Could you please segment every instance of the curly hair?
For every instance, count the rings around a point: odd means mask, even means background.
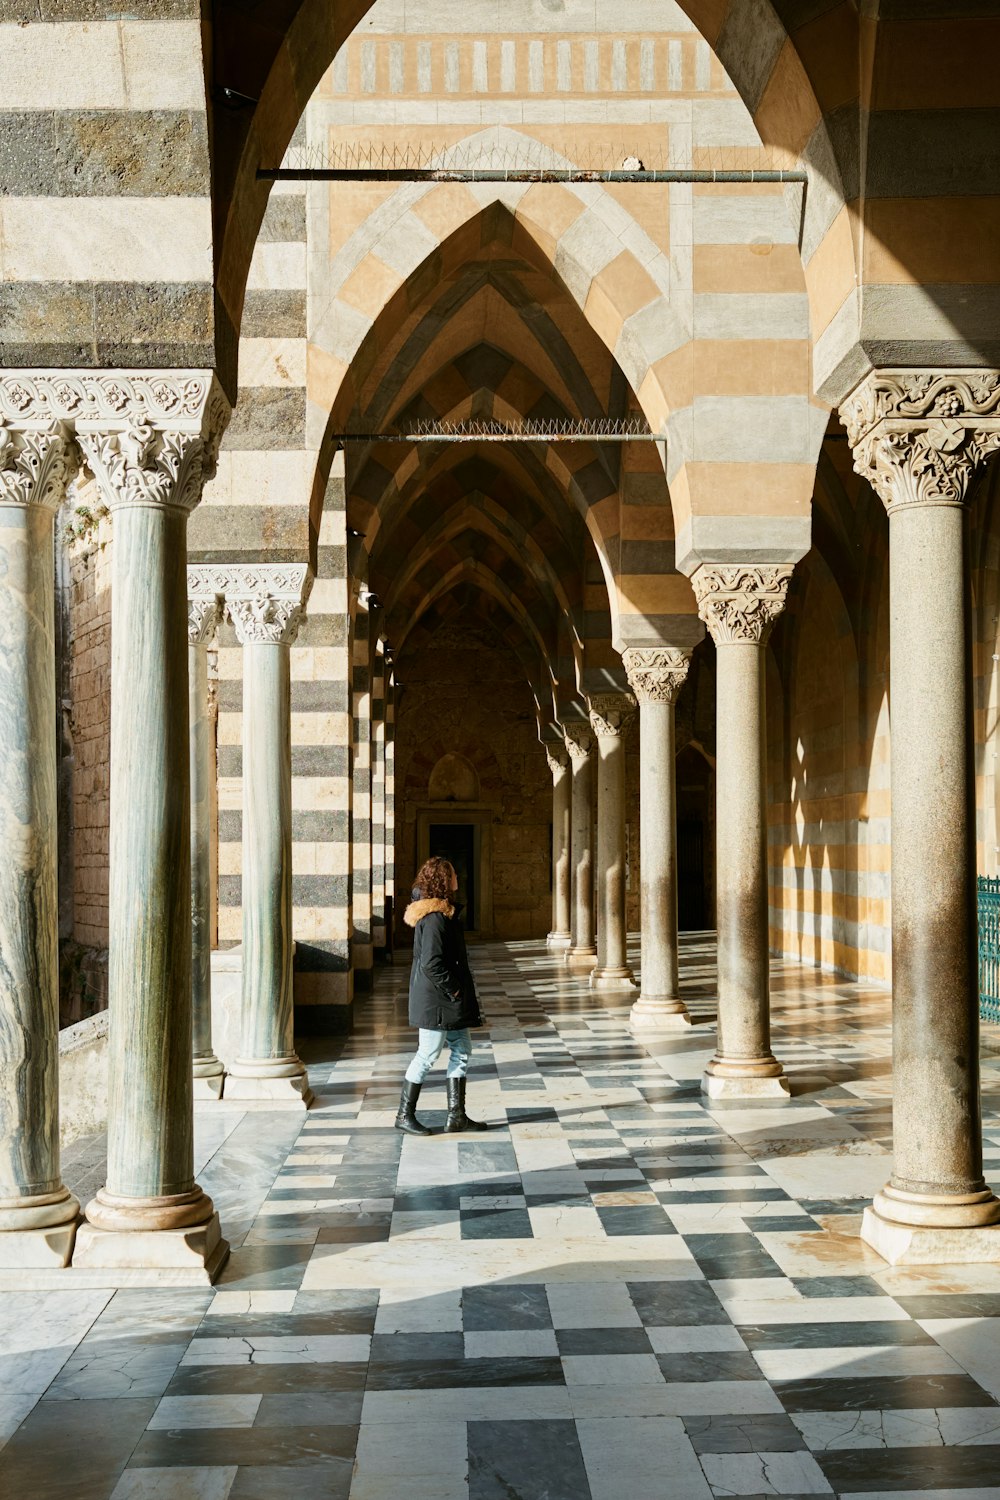
[[[441,899],[448,900],[451,894],[451,882],[455,875],[454,868],[448,860],[434,855],[425,862],[415,876],[414,885],[425,899]]]

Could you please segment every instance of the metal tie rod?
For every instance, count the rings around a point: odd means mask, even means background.
[[[702,169],[688,168],[636,170],[619,169],[597,170],[578,168],[451,168],[365,167],[273,168],[257,167],[257,180],[280,181],[373,182],[423,184],[454,183],[531,183],[722,184],[807,183],[808,175],[803,169]]]

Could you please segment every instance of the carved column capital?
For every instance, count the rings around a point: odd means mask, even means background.
[[[673,704],[687,676],[690,664],[690,653],[677,648],[667,647],[650,648],[627,648],[622,654],[625,671],[630,685],[639,704],[650,703]]]
[[[581,721],[573,721],[563,725],[566,749],[571,761],[577,763],[586,761],[592,753],[594,748],[594,735],[590,725]]]
[[[590,695],[588,699],[591,726],[598,738],[615,737],[624,734],[633,719],[637,705],[635,697],[630,693],[609,692]]]
[[[74,436],[110,507],[133,503],[189,510],[197,503],[203,483],[214,471],[219,446],[231,408],[212,371],[84,371],[7,369],[0,377],[0,430],[37,434],[59,432],[64,440]]]
[[[79,439],[87,464],[97,479],[106,502],[113,512],[124,506],[135,505],[178,510],[188,515],[200,500],[205,477],[205,443],[200,435],[188,432],[155,429],[136,417],[121,431],[79,433]]]
[[[290,644],[297,634],[301,616],[301,604],[297,600],[262,594],[249,598],[227,600],[228,611],[241,645],[258,643],[277,644]]]
[[[188,598],[188,645],[205,645],[211,640],[215,633],[220,617],[220,602],[213,596],[203,596]]]
[[[888,510],[901,506],[963,505],[973,473],[991,453],[1000,449],[1000,370],[985,369],[948,371],[920,370],[876,371],[869,374],[839,408],[853,452],[855,470],[871,484]]]
[[[68,484],[79,464],[79,454],[65,423],[54,422],[44,429],[24,429],[0,419],[0,504],[43,507],[55,512],[61,504]]]
[[[554,778],[558,772],[565,772],[569,764],[569,756],[564,746],[557,745],[547,741],[543,746],[548,766]]]
[[[698,568],[691,578],[701,618],[705,623],[716,645],[735,643],[765,644],[777,618],[783,609],[793,568],[789,565],[707,564]]]

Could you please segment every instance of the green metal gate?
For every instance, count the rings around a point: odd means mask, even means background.
[[[978,940],[980,1015],[983,1020],[1000,1022],[1000,878],[980,877],[977,881],[978,909]]]

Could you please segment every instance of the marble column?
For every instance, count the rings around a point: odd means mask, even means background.
[[[175,376],[150,381],[149,397],[123,429],[80,432],[81,446],[112,514],[112,684],[109,938],[109,1108],[107,1181],[87,1208],[74,1253],[74,1266],[122,1271],[128,1281],[144,1270],[178,1283],[212,1281],[229,1253],[213,1205],[195,1181],[193,1169],[191,823],[188,703],[186,536],[188,515],[199,500],[212,445],[203,428],[210,377],[184,395]],[[148,406],[175,390],[180,426],[158,425]]]
[[[717,647],[716,890],[718,947],[718,1042],[716,1056],[708,1063],[702,1086],[709,1097],[747,1099],[788,1097],[788,1083],[770,1045],[767,856],[765,650],[771,629],[783,607],[792,570],[789,565],[702,565],[691,577],[700,612]]]
[[[858,471],[873,485],[889,514],[893,1019],[893,1172],[863,1219],[862,1238],[893,1264],[1000,1260],[1000,1203],[984,1182],[980,1101],[972,655],[968,496],[973,475],[989,453],[1000,448],[1000,372],[877,372],[867,378],[842,409]]]
[[[547,937],[547,946],[551,949],[564,952],[571,946],[571,852],[572,780],[569,757],[563,746],[545,743],[544,747],[547,761],[553,780],[552,865],[552,927]]]
[[[598,752],[597,789],[597,962],[591,974],[590,984],[597,989],[618,990],[635,987],[634,976],[627,962],[627,930],[625,906],[625,734],[634,717],[636,701],[629,693],[608,693],[590,696],[590,721],[596,737]]]
[[[4,425],[0,415],[0,849],[0,1271],[66,1266],[72,1251],[80,1205],[60,1181],[58,1070],[59,990],[57,873],[56,713],[53,520],[75,464],[75,450],[65,430],[56,424],[45,430],[17,430]]]
[[[678,949],[675,730],[675,702],[688,673],[691,652],[675,648],[629,648],[622,654],[627,677],[640,707],[640,876],[641,898],[641,992],[630,1013],[630,1027],[637,1032],[673,1031],[691,1026],[690,1014],[679,994]]]
[[[572,721],[563,725],[572,774],[571,789],[572,822],[571,835],[572,917],[570,946],[566,952],[566,964],[574,972],[589,972],[596,964],[597,952],[594,939],[593,804],[593,759],[594,737],[589,724]]]
[[[242,853],[243,960],[240,1056],[231,1065],[226,1083],[226,1099],[284,1108],[307,1108],[312,1101],[306,1069],[295,1050],[293,991],[290,676],[290,646],[298,630],[304,569],[296,587],[284,594],[260,593],[246,597],[227,596],[228,608],[243,650],[243,820]]]
[[[211,801],[214,770],[208,720],[208,648],[218,625],[219,609],[215,595],[189,598],[188,627],[191,812],[192,988],[193,1091],[195,1100],[217,1100],[223,1095],[224,1067],[214,1052],[212,1041],[211,945]]]

